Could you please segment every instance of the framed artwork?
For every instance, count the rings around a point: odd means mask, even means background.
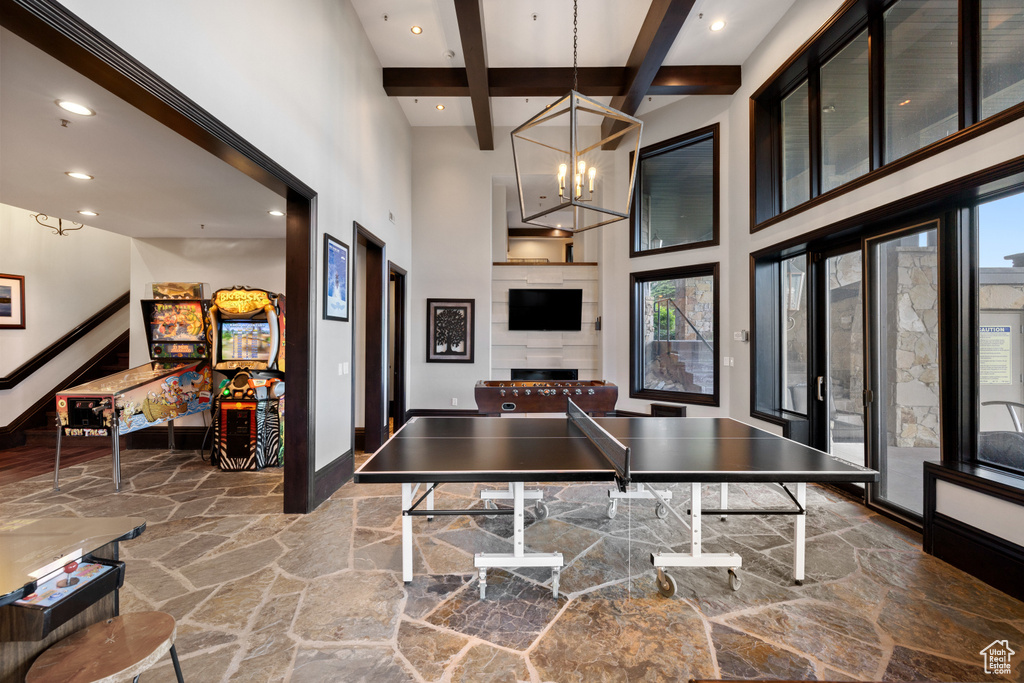
[[[25,299],[24,294],[25,280],[24,276],[4,274],[0,273],[0,329],[25,329]]]
[[[323,317],[328,320],[349,321],[349,282],[348,277],[349,247],[332,236],[324,233],[323,297],[324,303]]]
[[[474,299],[463,300],[447,299],[427,299],[427,362],[459,362],[472,363],[474,359],[474,346],[475,342],[474,327]]]

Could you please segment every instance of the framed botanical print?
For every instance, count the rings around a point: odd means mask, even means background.
[[[472,363],[474,359],[475,334],[474,299],[463,300],[449,299],[427,299],[427,362],[459,362]]]

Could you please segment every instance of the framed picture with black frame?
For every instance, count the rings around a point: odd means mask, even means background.
[[[0,329],[25,329],[25,276],[5,274],[0,273]]]
[[[349,246],[330,235],[325,233],[324,238],[323,291],[324,308],[322,317],[327,320],[349,321],[349,281],[348,276],[349,254]]]
[[[475,336],[474,332],[475,318],[474,313],[475,299],[427,299],[427,362],[470,363],[474,362]]]

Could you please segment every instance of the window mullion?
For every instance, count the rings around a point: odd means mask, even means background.
[[[820,69],[820,64],[813,63],[809,69],[808,78],[809,163],[810,181],[810,198],[816,197],[822,193],[822,156],[821,123]]]
[[[981,88],[980,75],[981,47],[981,17],[980,0],[960,0],[958,29],[959,43],[959,129],[963,129],[980,121],[980,92]]]
[[[876,5],[871,9],[868,22],[869,38],[869,136],[870,170],[880,169],[884,162],[884,141],[885,137],[884,126],[885,121],[884,102],[884,28],[882,8]]]

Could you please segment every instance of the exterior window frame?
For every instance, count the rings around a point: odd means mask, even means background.
[[[637,163],[638,175],[630,212],[630,258],[682,251],[720,245],[720,123],[716,122],[708,126],[681,134],[672,138],[639,149],[639,159]],[[642,203],[642,183],[639,172],[640,166],[645,160],[708,140],[712,140],[713,149],[712,228],[712,236],[710,240],[667,246],[655,249],[639,249]]]
[[[656,401],[715,406],[720,406],[720,384],[721,380],[719,368],[721,353],[720,316],[720,263],[714,262],[630,273],[630,397]],[[642,285],[652,281],[683,278],[711,276],[713,284],[713,334],[715,342],[713,352],[713,390],[711,394],[706,394],[648,389],[643,387],[644,374],[642,340],[643,336]]]
[[[750,232],[754,233],[949,149],[1018,119],[1024,117],[1024,101],[984,119],[980,118],[981,0],[958,0],[958,131],[888,163],[884,163],[884,29],[883,14],[896,0],[848,0],[841,8],[763,84],[750,97]],[[867,28],[869,39],[869,171],[830,190],[822,192],[821,185],[820,104],[819,90],[821,66]],[[804,77],[809,81],[809,109],[811,190],[809,201],[782,210],[781,101]]]

